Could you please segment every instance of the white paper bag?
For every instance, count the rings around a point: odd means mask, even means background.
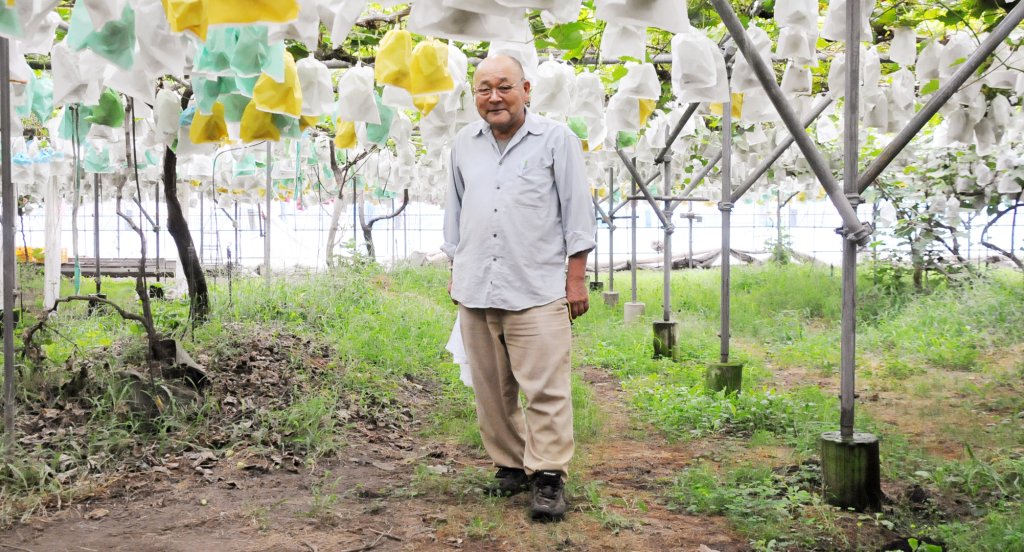
[[[471,372],[471,367],[465,347],[461,332],[460,315],[457,314],[453,328],[446,346],[446,350],[453,355],[453,363],[460,365],[460,380],[467,386],[471,388],[473,387]]]
[[[525,16],[525,10],[521,8],[516,8],[507,6],[500,3],[495,0],[442,0],[445,7],[499,17],[509,19]]]
[[[817,26],[819,13],[817,0],[777,0],[774,9],[774,17],[777,24],[780,28],[790,27],[813,32],[817,35]]]
[[[629,97],[617,92],[609,99],[606,117],[606,123],[609,135],[613,140],[619,131],[631,131],[635,132],[640,130],[639,121],[640,116],[638,99],[634,97]]]
[[[501,41],[492,41],[488,53],[488,57],[498,55],[507,55],[519,61],[523,68],[526,79],[531,82],[535,82],[539,65],[538,53],[536,47],[531,43],[525,43]],[[454,79],[456,73],[451,71]],[[453,54],[451,51],[449,57],[450,60]],[[465,75],[465,70],[460,74]],[[464,53],[461,57],[465,58]]]
[[[604,112],[605,91],[600,76],[591,72],[583,72],[575,75],[575,93],[572,101],[571,114],[575,116],[598,118],[603,118]]]
[[[412,6],[407,23],[408,30],[422,35],[441,37],[459,41],[470,42],[499,40],[525,43],[532,39],[532,33],[524,16],[511,19],[447,7],[442,0],[417,0]]]
[[[812,75],[808,68],[790,62],[787,66],[783,74],[781,85],[780,85],[783,92],[790,96],[810,93],[812,84]]]
[[[356,122],[366,122],[372,124],[380,124],[380,118],[374,95],[374,73],[372,67],[362,66],[350,68],[343,73],[338,82],[338,116],[345,121]]]
[[[889,52],[889,59],[903,66],[907,66],[914,65],[917,57],[916,40],[916,36],[913,29],[905,27],[894,29],[893,37],[890,43]]]
[[[645,61],[646,37],[646,27],[622,25],[612,22],[608,22],[602,35],[600,54],[602,59],[621,59],[625,57],[630,57],[641,61]]]
[[[539,64],[537,80],[533,83],[530,101],[531,108],[536,111],[552,114],[569,114],[573,88],[575,84],[575,73],[570,65],[552,60]]]
[[[916,69],[917,79],[923,84],[933,79],[939,78],[939,66],[940,60],[944,46],[936,40],[933,40],[924,46],[919,55],[917,61]]]
[[[416,110],[412,97],[407,90],[394,86],[386,85],[383,87],[382,100],[382,104],[387,106],[405,110]]]
[[[816,63],[815,54],[815,45],[817,38],[817,33],[816,29],[808,30],[796,27],[787,27],[780,30],[778,41],[776,47],[776,54],[781,57],[787,58],[802,64],[807,64]]]
[[[846,41],[846,0],[830,0],[820,35],[828,40],[841,41]],[[875,0],[862,0],[861,11],[861,31],[860,41],[865,42],[872,42],[871,29],[869,23],[870,17],[875,5]]]
[[[672,81],[674,90],[695,89],[707,88],[718,84],[719,76],[717,69],[719,63],[724,63],[724,58],[718,45],[700,31],[692,30],[688,32],[675,34],[671,42],[672,56]]]
[[[650,26],[677,33],[686,32],[690,27],[687,12],[687,3],[682,0],[596,0],[596,18],[608,21],[614,21],[618,24],[645,27]]]
[[[619,82],[618,93],[631,97],[647,99],[658,99],[661,95],[661,88],[654,65],[650,63],[642,63],[626,62],[627,73]]]
[[[331,38],[332,44],[339,46],[343,44],[365,6],[366,2],[362,0],[335,0],[330,4],[331,18]]]
[[[741,53],[737,53],[733,68],[732,76],[730,87],[733,92],[743,92],[762,89],[761,85],[747,59]],[[754,46],[755,51],[759,53],[762,59],[770,66],[771,41],[766,32],[752,21],[747,30],[750,39]]]
[[[324,63],[310,56],[297,62],[296,66],[302,92],[302,115],[309,116],[319,116],[330,113],[334,105],[334,91],[330,71]]]

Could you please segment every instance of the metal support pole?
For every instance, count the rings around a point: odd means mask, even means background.
[[[664,231],[664,241],[663,245],[664,253],[664,262],[663,271],[664,275],[663,292],[663,321],[668,322],[671,318],[671,288],[672,256],[672,235],[675,228],[670,224],[666,224]],[[671,196],[672,181],[671,162],[667,159],[663,165],[664,187],[664,192],[666,196]],[[666,200],[665,204],[669,219],[670,221],[671,213],[671,202]]]
[[[271,232],[271,212],[272,190],[272,142],[267,141],[266,182],[266,196],[265,200],[266,208],[266,220],[264,236],[264,276],[267,282],[271,282],[271,269],[270,265],[271,257],[271,244],[270,240]]]
[[[156,222],[153,229],[155,238],[155,249],[156,261],[155,278],[157,282],[161,282],[161,261],[160,238],[160,183],[158,180],[156,184],[155,205],[155,220]]]
[[[734,203],[738,202],[742,197],[773,165],[789,148],[793,144],[795,140],[791,134],[788,137],[778,144],[774,150],[754,169],[737,189],[732,194],[731,201]],[[803,129],[815,121],[833,101],[831,98],[825,97],[817,102],[812,108],[810,113],[801,121]]]
[[[615,227],[612,223],[614,219],[609,215],[609,232],[608,230],[609,242],[608,253],[609,265],[608,284],[609,282],[608,292],[614,291],[614,233]],[[609,166],[609,191],[608,198],[609,210],[614,209],[614,168]]]
[[[94,276],[96,289],[95,292],[97,294],[101,293],[100,243],[99,206],[100,176],[97,172],[94,176],[94,247],[95,265]]]
[[[200,231],[199,236],[200,246],[199,257],[201,265],[205,260],[205,198],[205,194],[200,193],[199,203],[200,219]]]
[[[720,362],[724,364],[729,362],[730,348],[730,309],[731,247],[730,234],[732,202],[730,201],[731,195],[731,102],[724,102],[723,107],[723,113],[721,121],[722,131],[722,167],[721,171],[722,183],[721,199],[719,204],[722,220],[721,227],[721,277],[720,300]]]
[[[887,145],[874,161],[859,175],[857,191],[863,193],[899,154],[939,110],[977,70],[997,48],[1024,19],[1024,1],[1016,5],[979,45],[977,49],[962,63],[954,74],[934,93],[926,104],[913,116],[909,122]]]
[[[688,267],[692,269],[694,265],[693,252],[693,225],[695,216],[693,212],[693,203],[691,200],[688,204],[687,220],[688,218]]]
[[[637,303],[637,230],[638,222],[636,204],[636,200],[630,200],[630,206],[631,228],[631,302]],[[637,192],[638,181],[631,175],[631,196],[635,196]]]
[[[352,180],[353,216],[353,252],[357,252],[358,238],[357,232],[359,228],[358,219],[358,191],[360,180],[357,175],[353,175]]]
[[[764,60],[754,46],[728,0],[710,0],[740,50],[752,68],[770,100],[793,137],[843,220],[845,237],[859,244],[866,244],[872,232],[870,225],[865,225],[857,219],[856,211],[844,195],[841,187],[832,174],[829,165],[802,126],[795,113],[784,96],[778,84],[773,70]]]
[[[861,4],[858,0],[846,4],[847,30],[846,49],[846,77],[844,103],[844,163],[843,186],[847,199],[854,208],[861,202],[857,190],[857,179],[859,155],[860,36]],[[844,238],[842,248],[842,301],[841,324],[840,403],[840,434],[843,439],[852,438],[854,433],[856,325],[856,286],[857,244]]]
[[[597,243],[595,238],[595,246],[592,251],[593,261],[593,267],[594,277],[593,284],[599,282],[599,259]],[[594,205],[595,218],[602,218],[599,204],[597,199],[596,194],[592,194],[592,202]],[[611,224],[610,219],[604,219],[610,228]]]
[[[241,256],[240,253],[239,241],[240,237],[240,218],[239,205],[236,199],[234,206],[234,238],[235,244],[234,253],[235,265],[239,264]]]
[[[11,148],[11,101],[10,78],[10,52],[8,39],[0,37],[0,126],[2,126],[2,138],[0,138],[0,156],[2,160],[0,167],[0,192],[2,199],[3,323],[4,371],[4,412],[5,446],[7,456],[12,454],[15,441],[15,389],[14,385],[15,369],[14,340],[15,327],[14,316],[15,301],[14,294],[16,265],[15,256],[14,222],[16,214],[15,204],[16,202],[12,179]]]

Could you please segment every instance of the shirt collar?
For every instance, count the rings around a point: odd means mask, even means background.
[[[540,135],[544,133],[546,129],[546,125],[543,118],[534,114],[526,107],[526,118],[521,128],[516,132],[517,136],[520,132],[524,132],[535,135]],[[485,120],[480,120],[478,129],[475,134],[477,136],[488,135],[492,134],[491,128]]]

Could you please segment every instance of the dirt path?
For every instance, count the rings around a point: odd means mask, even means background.
[[[706,452],[700,443],[672,444],[631,420],[618,382],[601,370],[587,369],[583,372],[605,417],[602,433],[590,446],[580,447],[571,501],[573,509],[565,523],[542,525],[528,521],[526,495],[506,499],[483,498],[475,489],[491,468],[478,451],[447,443],[431,442],[416,436],[416,424],[401,431],[356,431],[339,455],[311,467],[241,451],[229,457],[183,457],[167,464],[173,468],[133,475],[93,499],[51,514],[41,515],[0,534],[0,549],[40,552],[79,551],[301,551],[470,550],[697,551],[703,545],[722,552],[748,550],[745,540],[730,532],[723,519],[690,516],[668,510],[659,500],[660,491],[674,473]]]

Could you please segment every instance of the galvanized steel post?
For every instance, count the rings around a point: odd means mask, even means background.
[[[266,196],[265,200],[266,210],[265,214],[264,251],[264,278],[268,283],[271,279],[271,244],[270,240],[271,236],[271,214],[272,190],[272,168],[273,164],[272,157],[272,142],[267,141],[266,180]]]
[[[724,364],[729,362],[730,348],[730,294],[731,242],[730,238],[731,224],[731,213],[733,206],[731,199],[731,128],[732,124],[731,111],[731,102],[724,102],[722,108],[723,112],[721,122],[721,157],[722,161],[721,176],[721,196],[718,206],[722,216],[721,231],[721,278],[720,301],[720,362]]]
[[[5,442],[7,454],[12,454],[15,441],[15,404],[14,311],[15,305],[14,294],[16,265],[15,257],[14,225],[16,200],[13,188],[11,154],[11,98],[10,75],[10,52],[8,39],[0,37],[0,126],[2,126],[2,138],[0,138],[0,156],[2,160],[0,167],[0,194],[2,194],[2,216],[3,317],[4,379],[4,416]]]

